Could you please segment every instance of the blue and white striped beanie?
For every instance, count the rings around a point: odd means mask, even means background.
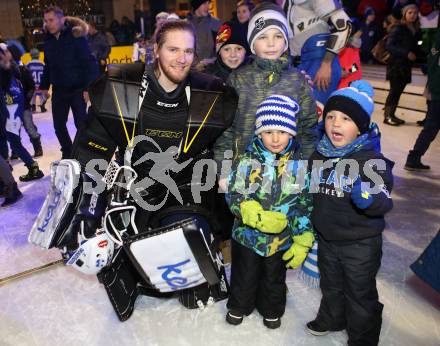
[[[255,134],[258,135],[265,131],[277,130],[286,132],[295,137],[297,132],[296,114],[300,111],[300,106],[293,98],[283,95],[273,95],[268,97],[257,106],[256,117]]]

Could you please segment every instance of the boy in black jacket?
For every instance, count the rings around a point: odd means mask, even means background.
[[[308,323],[306,328],[314,335],[324,335],[331,331],[347,329],[348,345],[377,345],[381,327],[383,305],[379,302],[375,278],[381,264],[382,248],[382,232],[385,226],[384,214],[392,209],[392,201],[388,192],[392,187],[393,179],[391,171],[393,163],[376,150],[379,137],[375,132],[377,128],[370,125],[370,118],[374,109],[373,90],[370,84],[364,81],[353,81],[349,87],[338,90],[331,95],[324,109],[325,134],[311,158],[315,182],[314,207],[312,214],[312,221],[319,235],[318,246],[318,265],[321,276],[320,286],[322,291],[322,298],[318,314],[315,320]],[[316,170],[322,161],[325,167]]]

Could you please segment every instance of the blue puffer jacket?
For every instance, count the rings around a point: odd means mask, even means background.
[[[81,89],[86,90],[89,84],[98,77],[98,68],[97,63],[90,51],[86,38],[82,35],[75,35],[72,31],[72,26],[68,24],[63,28],[58,39],[53,34],[47,34],[44,44],[44,57],[45,65],[40,88],[46,91],[51,84],[55,87],[73,90]]]

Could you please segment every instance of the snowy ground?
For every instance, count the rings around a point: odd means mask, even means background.
[[[320,300],[320,289],[310,289],[297,280],[294,271],[288,274],[289,293],[286,312],[279,330],[269,330],[264,327],[260,316],[255,312],[238,327],[229,326],[224,320],[226,309],[224,301],[204,311],[184,309],[175,299],[163,300],[145,297],[138,298],[133,316],[126,322],[120,324],[102,287],[94,277],[89,277],[60,265],[53,268],[0,286],[0,345],[147,345],[309,345],[344,345],[347,339],[345,332],[334,333],[323,337],[313,337],[305,331],[304,324],[315,316]],[[413,275],[409,267],[429,243],[440,227],[440,137],[435,141],[423,161],[432,166],[430,173],[410,173],[403,170],[404,160],[420,129],[415,124],[416,118],[410,115],[406,117],[408,124],[397,128],[382,126],[382,107],[377,107],[374,117],[381,127],[383,150],[386,156],[395,161],[395,185],[393,193],[396,208],[387,216],[387,227],[384,233],[384,252],[382,266],[378,276],[378,287],[381,299],[385,306],[380,344],[402,346],[440,346],[440,295]],[[42,180],[18,185],[25,197],[10,209],[0,209],[0,278],[59,259],[58,250],[44,251],[27,243],[27,235],[48,190],[49,181],[47,176]],[[44,157],[38,160],[44,172],[48,174],[50,161],[61,158],[53,131],[50,113],[34,115],[43,137]],[[17,178],[26,171],[21,162],[15,161],[13,174]],[[24,133],[24,143],[31,148]]]

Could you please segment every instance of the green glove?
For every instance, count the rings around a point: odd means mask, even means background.
[[[247,200],[240,203],[240,211],[243,223],[253,228],[256,228],[257,223],[260,218],[259,216],[259,212],[263,211],[261,204],[254,200]]]
[[[259,212],[260,218],[256,225],[257,229],[264,233],[275,234],[281,233],[286,227],[288,223],[286,215],[280,212],[270,211],[263,211],[265,210]]]
[[[310,232],[306,232],[301,235],[295,236],[293,238],[294,242],[292,246],[285,252],[282,258],[283,260],[287,261],[286,267],[294,269],[299,267],[303,263],[306,258],[310,248],[312,247],[314,240],[314,235]]]

